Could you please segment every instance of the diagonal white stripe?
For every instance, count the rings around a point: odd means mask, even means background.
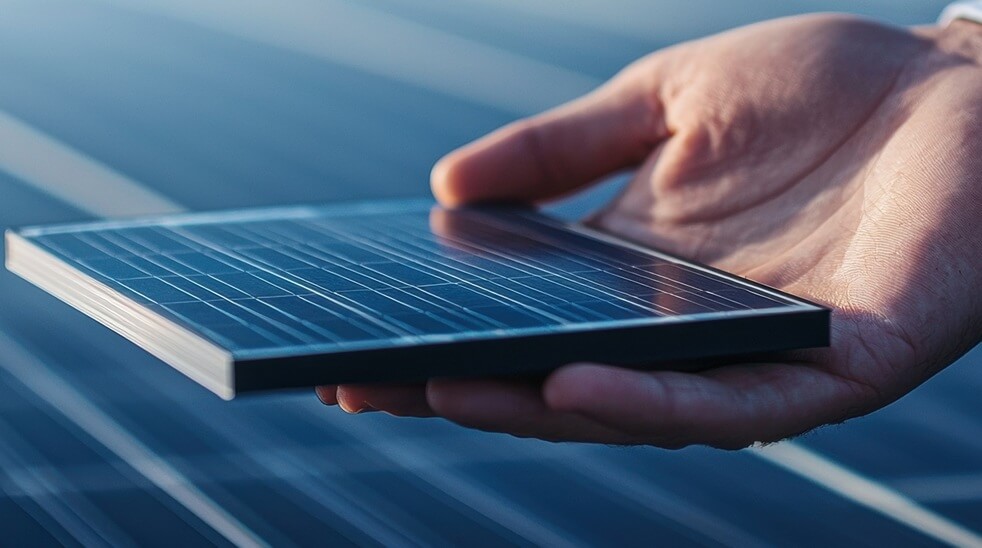
[[[0,112],[0,169],[52,196],[96,216],[110,217],[168,213],[183,211],[182,207],[157,193],[28,125],[7,113]]]
[[[145,0],[138,2],[123,0],[103,0],[121,8],[165,16],[230,35],[322,59],[512,113],[529,114],[557,105],[597,87],[600,80],[416,23],[371,8],[336,0],[282,0],[276,3],[257,0]]]
[[[133,468],[231,542],[238,546],[269,546],[265,541],[198,488],[179,471],[157,455],[120,424],[60,377],[16,341],[0,332],[0,346],[5,349],[4,359],[0,361],[0,366],[41,399],[54,403],[64,416],[126,462]]]
[[[773,445],[752,447],[749,451],[771,463],[823,487],[853,502],[910,527],[938,541],[956,546],[982,548],[982,536],[943,516],[915,502],[897,491],[870,479],[796,443],[784,442]]]

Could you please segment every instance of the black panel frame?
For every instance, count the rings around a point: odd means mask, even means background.
[[[294,388],[331,384],[355,383],[419,382],[432,378],[542,375],[571,362],[596,362],[642,370],[700,370],[725,362],[713,358],[733,357],[780,358],[760,354],[807,348],[825,347],[830,344],[829,322],[831,313],[828,309],[816,308],[774,313],[763,312],[746,316],[575,331],[335,352],[316,355],[236,360],[234,364],[234,383],[236,392]]]

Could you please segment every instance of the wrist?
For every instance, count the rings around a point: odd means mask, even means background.
[[[945,26],[956,20],[962,19],[976,22],[977,23],[982,23],[982,0],[958,0],[945,7],[938,18],[938,24]]]

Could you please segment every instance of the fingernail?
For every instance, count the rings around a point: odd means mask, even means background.
[[[359,414],[376,411],[378,410],[367,404],[367,402],[362,402],[360,406],[354,407],[349,406],[343,403],[339,402],[339,406],[348,414]]]
[[[321,388],[315,388],[315,393],[319,401],[323,404],[328,406],[332,406],[337,405],[337,402],[329,400],[328,397]]]

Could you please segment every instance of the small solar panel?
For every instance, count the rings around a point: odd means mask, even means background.
[[[590,360],[636,367],[656,367],[668,361],[824,345],[828,343],[828,310],[803,300],[575,225],[568,225],[529,210],[503,208],[443,209],[425,201],[392,202],[194,214],[153,219],[25,229],[7,234],[8,267],[157,355],[225,398],[244,391],[351,382],[402,382],[435,377],[541,373],[572,361]]]

